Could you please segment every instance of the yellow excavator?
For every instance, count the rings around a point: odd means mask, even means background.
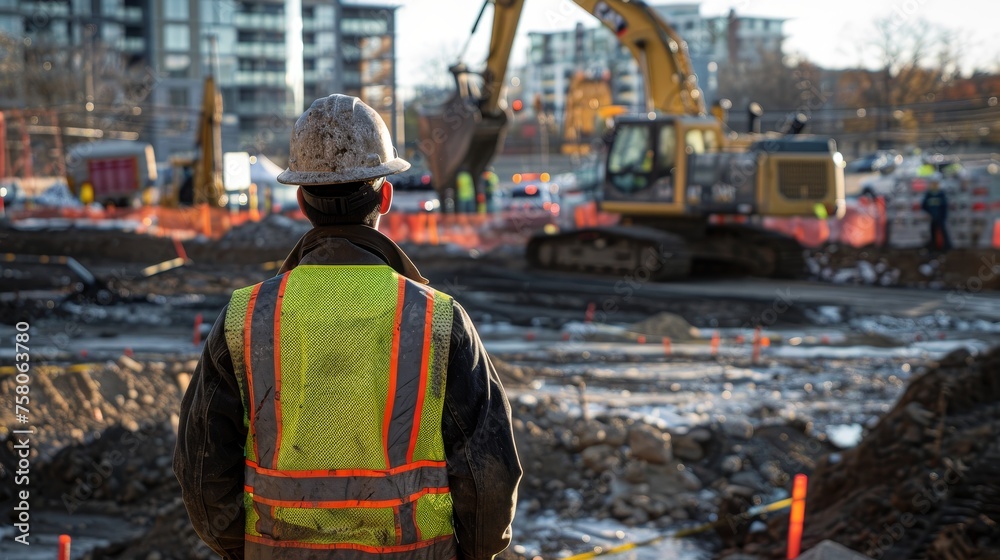
[[[530,263],[541,268],[633,274],[640,270],[657,280],[684,277],[691,274],[746,273],[758,276],[795,277],[804,269],[802,249],[794,239],[750,225],[711,225],[709,215],[786,216],[842,215],[844,202],[842,160],[832,139],[799,134],[806,121],[798,114],[785,134],[737,135],[725,126],[721,104],[709,115],[683,40],[654,10],[640,0],[573,0],[609,28],[636,59],[644,77],[646,108],[640,115],[616,117],[605,163],[601,210],[622,215],[619,226],[582,229],[532,237],[526,251]],[[485,70],[476,75],[461,64],[451,67],[459,90],[435,111],[421,114],[419,145],[428,162],[436,186],[443,196],[461,169],[478,177],[499,149],[510,113],[502,94],[507,64],[524,0],[486,0],[494,5],[492,36]]]
[[[589,77],[577,71],[570,82],[567,92],[564,114],[564,138],[561,150],[562,154],[581,156],[591,153],[591,141],[602,137],[597,123],[606,121],[606,116],[624,112],[626,108],[613,104],[611,88],[608,80],[600,77]]]
[[[210,206],[223,206],[222,154],[221,127],[223,110],[221,94],[215,84],[214,78],[210,75],[206,77],[203,88],[202,105],[197,132],[196,151],[190,154],[172,157],[170,161],[172,172],[172,181],[160,201],[163,206],[173,207],[206,204]]]

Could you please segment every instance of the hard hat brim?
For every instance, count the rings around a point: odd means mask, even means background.
[[[357,167],[349,170],[336,172],[317,172],[293,171],[287,169],[278,175],[277,179],[279,183],[290,185],[320,185],[362,182],[403,172],[410,168],[412,164],[398,157],[374,167]]]

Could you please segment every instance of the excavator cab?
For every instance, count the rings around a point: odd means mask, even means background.
[[[685,203],[683,186],[688,175],[688,156],[720,152],[722,145],[722,133],[719,123],[715,119],[702,117],[680,117],[657,115],[638,117],[621,117],[616,120],[614,133],[607,155],[603,209],[610,212],[629,214],[681,215],[690,213]]]

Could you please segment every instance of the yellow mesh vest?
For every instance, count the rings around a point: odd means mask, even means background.
[[[441,422],[453,312],[452,299],[446,295],[406,279],[386,265],[302,266],[286,274],[233,293],[225,321],[225,333],[244,404],[244,422],[247,428],[245,493],[247,558],[311,558],[324,549],[324,558],[452,558],[455,554],[452,499],[448,487]]]

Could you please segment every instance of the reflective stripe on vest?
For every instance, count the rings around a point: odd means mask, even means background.
[[[451,502],[440,426],[453,312],[450,297],[406,279],[386,266],[299,266],[288,273],[234,293],[226,316],[225,331],[243,400],[247,430],[245,490],[247,558],[452,558],[455,554]]]

